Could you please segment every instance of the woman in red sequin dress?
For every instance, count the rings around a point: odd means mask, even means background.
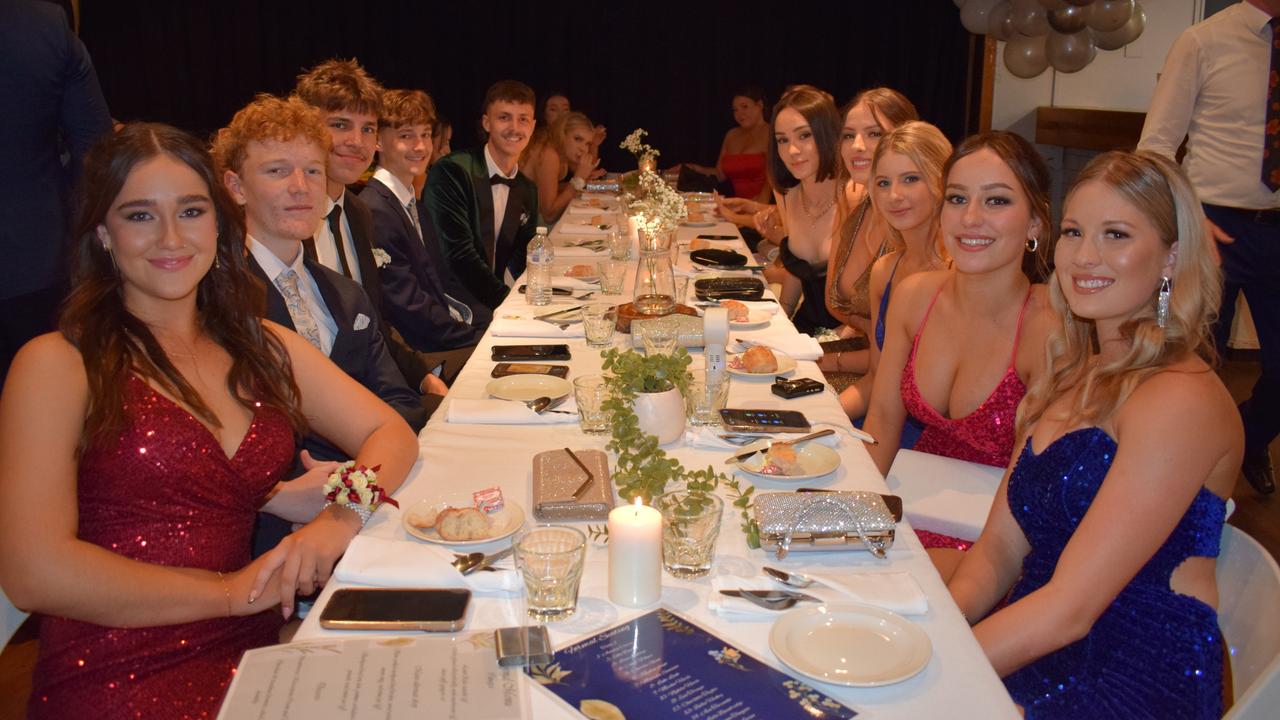
[[[28,711],[32,718],[208,717],[215,713],[243,650],[275,642],[281,618],[290,615],[295,592],[309,593],[326,580],[334,562],[361,525],[353,511],[330,507],[267,554],[250,563],[250,535],[256,510],[272,496],[293,460],[296,436],[309,425],[351,452],[359,464],[382,465],[381,479],[390,490],[398,486],[414,460],[417,443],[403,421],[296,335],[259,319],[265,293],[245,269],[243,219],[221,186],[200,141],[167,126],[137,124],[103,140],[87,157],[77,240],[76,284],[62,316],[61,333],[38,337],[18,352],[0,401],[0,462],[10,469],[0,479],[0,585],[16,606],[42,614],[40,652]],[[292,482],[321,485],[329,467],[319,466]]]
[[[952,260],[951,269],[914,274],[895,287],[887,316],[885,340],[865,427],[880,443],[867,448],[882,473],[887,473],[898,451],[900,431],[908,413],[925,426],[914,450],[1002,467],[1008,464],[1013,449],[1015,412],[1031,378],[1043,368],[1045,339],[1056,321],[1043,285],[1033,284],[1024,268],[1024,258],[1040,259],[1047,250],[1050,227],[1048,194],[1049,175],[1038,153],[1023,139],[1008,132],[990,132],[968,138],[954,151],[944,170],[944,190],[939,217],[945,249]],[[956,546],[955,539],[923,535],[926,545]]]

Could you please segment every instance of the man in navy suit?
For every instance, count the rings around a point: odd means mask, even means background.
[[[232,197],[244,207],[248,249],[254,262],[250,266],[268,286],[267,318],[293,330],[318,348],[355,380],[396,410],[416,432],[425,424],[427,412],[391,358],[379,327],[378,313],[359,284],[305,257],[303,241],[310,237],[324,205],[325,157],[329,137],[311,109],[299,100],[261,96],[240,111],[215,139],[213,153]],[[300,478],[285,484],[265,508],[272,516],[261,520],[254,544],[263,549],[272,547],[288,530],[289,523],[308,521],[323,506],[319,485],[324,482],[323,472],[304,472]],[[300,471],[313,470],[319,461],[348,459],[344,453],[323,437],[312,434],[304,439]]]
[[[496,308],[508,294],[507,278],[521,275],[525,264],[525,252],[539,222],[537,190],[533,182],[518,171],[518,158],[528,144],[535,125],[535,95],[526,84],[505,79],[492,85],[486,93],[482,125],[489,138],[480,148],[452,153],[431,166],[423,195],[427,221],[424,234],[441,245],[455,274],[466,288],[488,308]]]
[[[96,140],[111,131],[111,120],[86,48],[71,31],[64,13],[56,4],[27,0],[0,1],[0,106],[5,107],[5,131],[0,134],[0,281],[0,384],[13,356],[28,339],[53,329],[54,316],[66,290],[68,200],[85,153]],[[70,160],[64,164],[61,155],[65,148]]]
[[[393,90],[384,92],[378,135],[378,167],[359,197],[373,214],[375,245],[386,255],[380,270],[384,302],[389,320],[413,348],[427,352],[454,351],[454,367],[460,367],[469,356],[492,317],[490,310],[476,300],[454,277],[437,243],[423,240],[422,217],[413,187],[413,178],[424,173],[432,153],[432,127],[435,120],[434,105],[428,95],[421,91]]]

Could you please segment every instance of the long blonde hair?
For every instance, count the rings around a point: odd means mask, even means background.
[[[1033,384],[1019,408],[1016,429],[1021,436],[1037,421],[1054,399],[1072,388],[1078,388],[1067,422],[1068,426],[1083,422],[1094,423],[1111,415],[1142,381],[1188,355],[1194,353],[1212,364],[1214,353],[1210,329],[1219,309],[1222,278],[1204,229],[1204,214],[1182,168],[1163,156],[1146,151],[1126,152],[1115,151],[1099,155],[1080,172],[1063,206],[1069,205],[1077,188],[1089,181],[1101,182],[1145,215],[1154,225],[1165,248],[1178,244],[1171,278],[1170,311],[1166,327],[1160,328],[1156,318],[1156,299],[1159,288],[1153,286],[1148,306],[1120,326],[1121,337],[1130,344],[1121,358],[1102,364],[1088,363],[1097,341],[1094,323],[1073,316],[1055,271],[1049,282],[1050,301],[1063,320],[1047,341],[1046,372]]]
[[[871,175],[873,187],[869,189],[873,208],[879,216],[884,217],[877,203],[874,187],[876,171],[885,155],[891,152],[906,156],[916,165],[933,197],[935,206],[930,226],[929,237],[937,238],[939,227],[939,214],[944,188],[944,167],[952,152],[952,144],[936,126],[922,121],[909,121],[893,129],[882,138],[873,153]],[[895,247],[905,248],[905,239],[899,230],[886,221],[885,225]],[[942,257],[941,249],[935,243],[931,250],[935,256]]]

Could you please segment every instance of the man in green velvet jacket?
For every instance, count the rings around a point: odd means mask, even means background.
[[[518,277],[524,270],[526,249],[539,223],[537,191],[533,182],[518,172],[517,163],[534,130],[536,101],[531,87],[516,81],[504,80],[491,85],[486,94],[482,125],[489,138],[482,147],[452,153],[431,166],[423,195],[428,240],[439,242],[457,279],[482,303],[495,309],[509,292],[508,279]]]

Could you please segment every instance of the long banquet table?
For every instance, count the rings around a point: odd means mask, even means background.
[[[713,574],[752,575],[764,563],[793,569],[831,567],[910,572],[930,601],[928,614],[908,617],[929,635],[933,654],[925,670],[904,682],[876,688],[849,688],[806,680],[868,717],[899,718],[957,717],[1016,718],[1018,713],[907,522],[901,523],[887,562],[858,550],[817,553],[793,553],[783,561],[746,546],[738,512],[727,501]],[[484,398],[492,367],[490,348],[495,344],[551,341],[543,339],[495,338],[488,332],[455,382],[441,408],[419,435],[420,458],[396,495],[402,507],[448,492],[469,492],[500,484],[506,496],[531,511],[532,457],[539,452],[563,447],[604,449],[608,436],[587,436],[574,424],[542,425],[451,424],[445,421],[447,405],[454,398]],[[770,621],[729,619],[708,610],[710,577],[684,582],[664,573],[661,605],[686,616],[771,665],[789,672],[769,649]],[[608,601],[608,554],[606,546],[589,542],[577,614],[549,626],[554,645],[560,648],[651,610],[620,607]],[[770,394],[768,382],[733,379],[729,406],[799,409],[816,425],[851,427],[831,391],[787,401]],[[861,443],[840,432],[840,468],[830,476],[802,483],[808,487],[889,492]],[[481,630],[525,624],[521,598],[476,595],[466,630]],[[373,537],[418,542],[401,528],[401,512],[384,504],[362,532]],[[331,593],[345,584],[336,580],[330,582],[294,637],[295,642],[350,634],[321,629],[317,620]],[[689,467],[723,466],[726,451],[691,448],[679,439],[665,449]],[[579,714],[530,681],[531,711],[538,718],[574,718]],[[569,378],[600,372],[600,353],[578,339],[568,341],[572,354]],[[697,233],[737,234],[736,243],[717,243],[747,252],[733,224],[721,223],[712,228],[678,228],[677,241],[685,246]],[[735,337],[783,336],[797,332],[781,313],[765,329],[731,334]],[[494,314],[498,317],[527,308],[525,299],[513,292]],[[744,483],[754,482],[758,492],[792,490],[789,484],[741,476]],[[815,362],[800,361],[795,374],[823,380]],[[510,544],[508,539],[473,548],[490,553]],[[558,266],[590,261],[577,257],[557,261]],[[678,269],[690,271],[686,247]],[[554,303],[567,305],[571,299],[556,296]],[[630,337],[615,334],[615,347]],[[626,297],[596,296],[622,303]]]

